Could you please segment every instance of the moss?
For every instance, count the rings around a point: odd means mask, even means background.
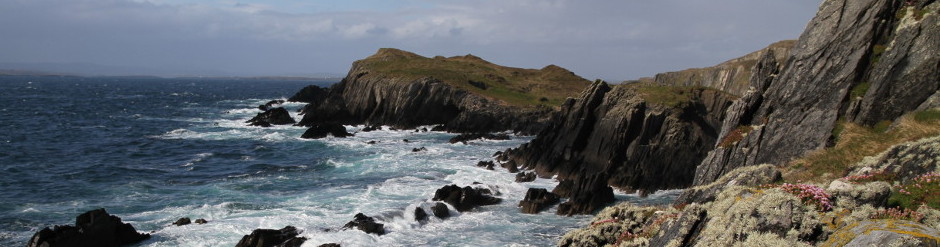
[[[872,128],[872,130],[879,133],[883,133],[887,131],[890,127],[892,125],[892,121],[888,120],[882,120],[875,124]]]
[[[870,88],[871,84],[870,82],[864,82],[854,86],[850,91],[850,94],[853,99],[864,97],[867,92]],[[878,55],[875,55],[880,57],[880,53],[875,53]],[[877,44],[876,47],[878,47]]]
[[[810,205],[804,205],[799,198],[778,189],[771,189],[763,191],[748,187],[732,186],[720,193],[717,199],[709,210],[709,220],[702,231],[698,244],[708,246],[729,246],[740,241],[744,241],[751,236],[767,233],[772,233],[778,237],[793,242],[810,238],[821,225],[814,206]]]
[[[922,111],[918,111],[914,113],[914,120],[923,123],[932,123],[940,121],[940,109],[934,108],[936,109],[931,109]]]

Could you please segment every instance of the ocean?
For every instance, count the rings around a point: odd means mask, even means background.
[[[517,206],[528,188],[554,188],[556,180],[540,178],[530,183],[515,183],[515,175],[498,168],[494,172],[474,166],[480,160],[490,160],[493,153],[531,141],[532,136],[512,136],[511,140],[479,140],[464,144],[449,144],[452,133],[385,129],[371,132],[359,132],[352,138],[299,139],[305,128],[293,126],[251,127],[244,122],[262,111],[257,106],[274,99],[285,99],[309,84],[330,85],[330,81],[307,81],[222,79],[109,78],[0,76],[0,246],[23,246],[39,228],[73,223],[77,214],[101,207],[153,237],[136,246],[234,246],[243,236],[258,228],[279,229],[291,224],[304,232],[300,235],[308,239],[304,247],[336,242],[346,246],[551,246],[566,232],[589,222],[590,216],[567,217],[554,215],[554,207],[538,215],[521,214]],[[504,201],[499,205],[484,206],[444,220],[433,218],[424,225],[413,220],[414,207],[429,209],[435,190],[448,184],[469,185],[477,182],[493,191]],[[389,233],[379,236],[340,228],[359,212],[376,217]],[[631,194],[617,193],[618,200],[647,204],[668,203],[678,191],[666,191],[643,199]],[[207,219],[208,224],[179,226],[170,224],[182,217]],[[295,119],[303,103],[284,103]],[[352,134],[364,126],[346,126]],[[411,152],[423,146],[427,151]]]

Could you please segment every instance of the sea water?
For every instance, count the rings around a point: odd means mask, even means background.
[[[455,144],[447,142],[455,133],[384,129],[371,132],[358,131],[364,126],[346,126],[355,137],[310,140],[298,138],[306,129],[298,126],[250,127],[244,122],[260,112],[257,106],[274,99],[284,99],[309,84],[328,85],[330,81],[45,77],[1,76],[0,85],[0,246],[23,246],[39,228],[73,223],[76,215],[100,207],[134,225],[138,231],[152,233],[152,237],[138,246],[234,246],[243,236],[258,228],[278,229],[291,225],[301,229],[309,247],[332,242],[348,246],[552,246],[564,233],[587,223],[589,216],[566,217],[553,215],[554,207],[538,215],[521,214],[517,206],[528,188],[553,188],[558,181],[542,178],[530,183],[515,183],[515,175],[502,169],[488,170],[474,166],[478,161],[491,159],[493,153],[531,141],[532,136],[512,136],[511,140],[480,140]],[[413,212],[417,206],[429,211],[435,190],[449,184],[464,186],[476,183],[494,192],[504,202],[460,213],[443,221],[433,217],[426,223],[415,222]],[[340,228],[358,213],[376,217],[389,233],[379,236]],[[646,204],[665,203],[676,195],[674,191],[643,198],[617,193],[618,200]],[[180,217],[207,219],[209,224],[178,226],[170,224]],[[297,121],[302,103],[283,104]],[[423,146],[427,151],[411,152]]]

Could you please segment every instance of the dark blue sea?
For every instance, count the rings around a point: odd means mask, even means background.
[[[305,128],[292,126],[250,127],[243,123],[261,111],[256,107],[272,99],[284,99],[309,84],[329,85],[333,82],[271,80],[126,78],[0,76],[0,246],[23,246],[36,230],[55,225],[74,224],[75,215],[102,207],[143,231],[154,235],[139,246],[234,246],[242,236],[257,228],[281,228],[290,224],[304,231],[307,247],[336,242],[348,246],[552,246],[565,232],[586,223],[588,216],[566,217],[553,215],[554,209],[538,215],[520,214],[516,205],[530,187],[553,189],[557,181],[541,178],[532,183],[514,183],[514,174],[475,167],[476,162],[489,159],[494,152],[525,143],[532,137],[516,136],[507,141],[476,141],[469,144],[449,144],[452,133],[388,129],[358,133],[352,138],[299,139]],[[445,220],[433,219],[425,224],[416,223],[411,214],[416,206],[428,209],[435,190],[447,184],[468,185],[479,182],[505,199],[502,204],[475,209]],[[390,233],[380,236],[339,229],[358,212],[377,217]],[[209,224],[176,226],[170,224],[180,217],[205,218]],[[659,196],[642,199],[618,193],[620,200],[655,202]],[[295,119],[303,103],[285,103]],[[356,132],[363,126],[346,126],[350,132]],[[411,152],[418,147],[427,147],[427,152]]]

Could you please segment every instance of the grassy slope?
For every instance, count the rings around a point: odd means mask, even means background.
[[[395,77],[410,81],[428,77],[432,77],[450,85],[493,99],[498,99],[510,105],[526,107],[541,105],[558,106],[568,97],[574,97],[590,84],[590,82],[561,67],[550,65],[542,69],[523,69],[500,66],[471,55],[446,58],[442,57],[427,58],[408,52],[395,49],[383,48],[373,56],[357,62],[360,67],[369,71],[371,76]],[[470,85],[471,81],[477,83],[482,83],[486,85],[486,89]]]

